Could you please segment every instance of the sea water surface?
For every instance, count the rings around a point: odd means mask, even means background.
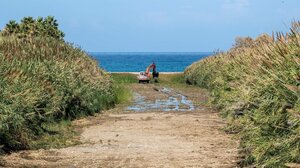
[[[158,72],[183,72],[185,68],[194,62],[206,57],[212,54],[211,52],[187,52],[183,53],[173,52],[157,52],[153,53],[145,52],[128,52],[124,53],[116,52],[90,52],[89,54],[99,62],[99,65],[107,71],[112,72],[137,72],[144,71],[152,62],[156,63]]]

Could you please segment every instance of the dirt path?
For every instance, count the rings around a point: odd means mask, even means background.
[[[197,88],[184,88],[180,91],[167,88],[157,87],[153,85],[132,85],[132,89],[135,93],[135,99],[130,107],[119,107],[100,115],[86,119],[78,120],[73,123],[79,127],[84,127],[81,136],[82,145],[61,149],[26,151],[15,153],[5,157],[6,167],[92,167],[189,167],[235,167],[237,155],[237,142],[234,141],[220,129],[224,127],[224,123],[214,111],[202,105],[206,100],[206,96],[205,92]]]

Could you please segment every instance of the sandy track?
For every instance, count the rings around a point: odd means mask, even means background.
[[[82,145],[61,149],[42,150],[18,152],[5,157],[6,167],[102,167],[223,167],[236,167],[237,149],[237,142],[233,140],[221,130],[225,123],[219,118],[217,113],[206,107],[202,106],[191,112],[164,112],[158,110],[143,112],[128,112],[124,107],[115,109],[106,113],[85,119],[75,121],[74,124],[80,127],[84,126],[81,136]],[[167,98],[166,94],[161,92],[155,92],[152,85],[133,85],[132,89],[142,95],[146,95],[146,100],[150,102],[159,99]],[[184,89],[182,92],[195,102],[200,101],[205,101],[204,94],[195,94],[195,90]],[[200,89],[197,93],[201,93]]]

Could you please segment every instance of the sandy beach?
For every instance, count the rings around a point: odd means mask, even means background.
[[[108,73],[115,74],[136,74],[136,75],[140,73],[141,72],[110,72]],[[159,72],[159,74],[181,74],[184,72]]]

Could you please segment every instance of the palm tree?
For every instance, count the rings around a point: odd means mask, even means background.
[[[1,33],[2,35],[6,36],[15,35],[20,38],[33,37],[41,36],[42,37],[51,37],[59,40],[63,40],[64,34],[61,30],[59,30],[57,21],[53,16],[49,16],[45,18],[39,16],[36,20],[32,17],[24,17],[19,24],[17,22],[13,20],[8,23],[5,28]]]
[[[35,35],[36,34],[37,34],[36,30],[36,26],[35,21],[33,18],[34,17],[24,17],[21,21],[20,26],[21,30],[20,28],[20,33],[24,34],[25,36],[29,36],[31,37]]]
[[[19,27],[18,23],[14,20],[10,20],[9,23],[7,23],[3,31],[2,30],[2,35],[9,36],[18,32],[19,31]]]

